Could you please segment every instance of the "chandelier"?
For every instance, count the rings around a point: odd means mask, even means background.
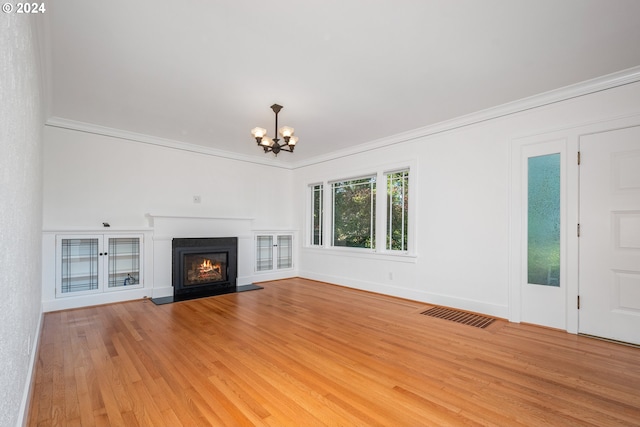
[[[294,128],[284,126],[279,129],[279,133],[284,141],[282,145],[278,137],[278,114],[283,107],[277,104],[273,104],[271,108],[275,114],[275,128],[274,133],[277,137],[273,138],[268,137],[266,129],[258,127],[251,130],[251,134],[255,139],[258,145],[262,147],[265,153],[272,152],[277,156],[280,151],[284,151],[293,152],[299,137],[293,136]]]

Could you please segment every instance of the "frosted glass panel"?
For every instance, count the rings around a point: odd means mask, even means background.
[[[560,153],[528,158],[528,283],[552,286],[560,286]]]

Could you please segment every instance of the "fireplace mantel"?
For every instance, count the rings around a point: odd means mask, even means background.
[[[172,239],[181,238],[223,237],[234,236],[238,238],[238,285],[243,285],[251,282],[253,253],[254,223],[255,218],[250,217],[210,215],[196,211],[191,213],[177,211],[152,212],[145,215],[149,222],[149,226],[153,228],[154,284],[153,298],[171,296],[175,293],[172,284]]]
[[[164,213],[149,213],[145,215],[149,221],[149,225],[154,231],[154,239],[159,240],[177,237],[225,236],[246,236],[250,234],[254,223],[255,218],[248,217],[217,216],[202,214]]]
[[[203,220],[238,221],[252,221],[256,219],[252,217],[247,217],[217,216],[189,214],[171,213],[147,213],[145,215],[149,222],[149,226],[153,227],[156,219],[177,220],[187,220],[191,219],[196,220]]]

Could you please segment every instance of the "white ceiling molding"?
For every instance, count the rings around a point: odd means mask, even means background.
[[[111,137],[185,151],[286,169],[294,169],[374,150],[428,136],[441,133],[551,104],[640,81],[640,66],[638,66],[533,96],[480,111],[456,118],[398,134],[385,137],[349,148],[294,163],[282,163],[272,157],[250,156],[188,143],[151,136],[57,117],[48,118],[46,126],[55,127]]]
[[[490,108],[449,120],[398,134],[385,137],[380,139],[299,162],[294,163],[293,169],[299,168],[386,147],[420,138],[445,132],[471,125],[556,103],[582,96],[640,81],[640,66],[638,66],[575,84]]]
[[[179,141],[166,139],[148,135],[92,124],[56,117],[51,117],[44,123],[48,126],[77,131],[97,135],[110,137],[168,148],[235,160],[286,169],[292,169],[291,165],[283,163],[274,163],[278,160],[271,157],[244,155],[232,152]],[[253,143],[250,139],[248,143]]]

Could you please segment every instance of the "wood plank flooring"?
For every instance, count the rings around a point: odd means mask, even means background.
[[[419,314],[430,305],[299,279],[262,283],[265,289],[158,306],[145,300],[45,314],[28,426],[348,426],[425,426],[492,425],[497,426],[640,425],[640,349],[528,325],[512,324],[500,319],[484,330]]]

